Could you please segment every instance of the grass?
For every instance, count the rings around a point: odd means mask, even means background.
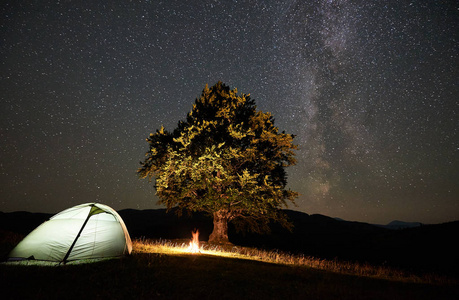
[[[355,265],[346,262],[328,261],[251,248],[233,247],[225,247],[203,244],[199,254],[191,254],[186,251],[188,244],[184,241],[169,241],[135,240],[132,255],[121,259],[104,260],[93,263],[73,264],[57,266],[0,264],[0,280],[2,287],[2,299],[180,299],[321,299],[459,299],[459,292],[457,282],[443,281],[428,281],[408,276],[392,275],[376,270],[371,271],[371,266]]]
[[[383,266],[377,266],[366,263],[332,260],[321,259],[310,256],[299,255],[295,255],[278,251],[269,251],[261,249],[235,246],[226,246],[210,245],[201,242],[200,249],[200,254],[257,261],[278,264],[300,267],[305,267],[342,274],[361,276],[405,282],[410,282],[432,284],[459,284],[459,280],[431,273],[425,273],[421,274],[408,272],[404,270]],[[189,253],[188,240],[175,241],[165,240],[152,240],[138,239],[134,241],[134,252],[141,253],[184,254],[182,253]]]

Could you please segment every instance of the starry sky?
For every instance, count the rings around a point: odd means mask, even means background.
[[[220,80],[243,93],[250,93],[259,110],[272,112],[280,129],[296,135],[298,165],[288,168],[290,188],[300,193],[295,209],[311,214],[318,213],[347,220],[384,224],[394,220],[440,223],[459,219],[458,77],[459,4],[455,1],[283,0],[120,1],[6,0],[0,6],[0,211],[57,212],[74,205],[94,201],[104,203],[118,210],[126,208],[143,209],[157,208],[153,185],[147,181],[138,179],[136,171],[148,148],[145,138],[162,125],[170,131],[185,117],[206,84],[212,85]]]

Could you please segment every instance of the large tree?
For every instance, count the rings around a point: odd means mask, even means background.
[[[209,238],[210,243],[228,243],[228,222],[233,222],[237,225],[247,225],[253,230],[264,229],[270,220],[278,221],[285,226],[290,225],[280,208],[287,206],[287,201],[293,202],[298,193],[286,189],[287,179],[285,168],[295,164],[293,135],[280,132],[274,124],[274,119],[271,114],[257,111],[255,103],[247,94],[238,94],[236,89],[232,90],[221,81],[210,88],[206,85],[200,97],[195,102],[185,121],[180,121],[174,132],[168,132],[162,127],[147,138],[149,149],[138,171],[141,178],[155,179],[156,192],[160,204],[164,204],[169,209],[178,208],[180,212],[185,209],[191,212],[202,211],[209,213],[213,218],[214,229]]]

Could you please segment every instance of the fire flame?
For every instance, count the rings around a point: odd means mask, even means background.
[[[199,240],[199,232],[196,228],[196,230],[192,231],[192,240],[191,240],[188,248],[189,252],[194,253],[200,253]]]

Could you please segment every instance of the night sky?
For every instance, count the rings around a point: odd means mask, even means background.
[[[126,208],[143,209],[157,208],[153,184],[138,178],[136,172],[148,148],[146,137],[162,125],[170,131],[185,117],[206,84],[212,85],[220,80],[243,93],[250,93],[259,110],[272,112],[280,129],[296,135],[298,164],[288,169],[290,188],[300,193],[295,210],[372,223],[387,223],[395,219],[428,223],[440,223],[459,219],[459,139],[458,135],[459,55],[459,5],[457,1],[332,1],[235,1],[120,1],[32,1],[2,1],[0,20],[0,211],[57,212],[74,205],[94,201],[104,203],[118,210]]]

